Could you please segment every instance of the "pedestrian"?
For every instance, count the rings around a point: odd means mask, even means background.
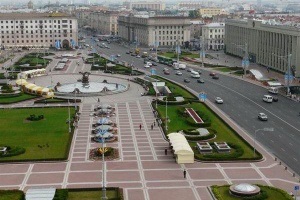
[[[153,130],[153,124],[151,124],[151,130]]]
[[[153,126],[157,125],[156,124],[155,120],[154,119]]]
[[[186,172],[185,168],[183,172],[184,178],[186,178]]]
[[[140,124],[139,126],[141,131],[142,125]]]
[[[165,155],[167,155],[167,148],[165,148]]]

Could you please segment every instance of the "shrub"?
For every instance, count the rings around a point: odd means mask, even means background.
[[[44,115],[40,115],[36,116],[37,115],[33,114],[28,117],[26,119],[30,121],[38,121],[44,119]]]
[[[8,147],[7,153],[5,154],[0,155],[0,159],[2,157],[9,157],[16,156],[22,154],[24,154],[26,152],[25,148],[21,147]]]
[[[67,200],[68,198],[68,189],[57,189],[55,193],[55,195],[53,199],[54,200]]]

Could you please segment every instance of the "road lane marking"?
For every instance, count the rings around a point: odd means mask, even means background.
[[[285,151],[282,147],[281,150],[285,152]]]
[[[216,82],[210,81],[210,82],[220,86],[221,87],[225,88],[243,97],[256,105],[264,110],[277,118],[297,131],[300,132],[300,130],[294,126],[278,116],[273,113],[256,102],[252,100],[244,95],[228,87],[223,85]]]
[[[290,146],[293,146],[292,143],[289,143]]]
[[[273,143],[275,142],[273,140],[269,140]]]
[[[299,161],[295,158],[292,158],[297,162]]]

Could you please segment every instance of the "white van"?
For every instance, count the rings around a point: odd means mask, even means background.
[[[198,78],[196,79],[200,78],[200,74],[199,73],[195,71],[191,71],[191,77],[194,78]]]
[[[278,94],[278,88],[274,87],[270,87],[268,90],[268,92],[274,94]]]
[[[185,64],[177,63],[173,63],[173,68],[176,70],[181,69],[185,70],[183,69],[186,69],[186,65]]]
[[[264,101],[270,103],[274,102],[273,101],[273,97],[269,95],[264,95],[263,100]]]

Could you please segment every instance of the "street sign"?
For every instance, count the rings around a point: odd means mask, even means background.
[[[207,98],[207,94],[203,92],[201,94],[200,92],[198,96],[200,100],[200,101],[204,102],[206,99]]]
[[[296,191],[300,189],[300,187],[299,186],[295,186],[294,189]]]
[[[290,81],[294,79],[293,75],[290,75],[286,74],[285,73],[284,78],[286,81],[289,80],[290,80]]]
[[[154,68],[150,69],[151,76],[152,75],[156,75],[156,70],[157,69]]]

